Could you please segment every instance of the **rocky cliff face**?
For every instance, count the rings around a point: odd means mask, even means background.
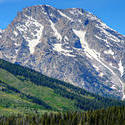
[[[13,21],[4,31],[0,30],[0,58],[4,59],[11,62],[16,63],[29,67],[38,71],[48,76],[68,82],[77,86],[82,87],[89,91],[100,95],[118,98],[124,99],[125,97],[124,85],[125,79],[124,81],[125,51],[125,36],[121,35],[115,31],[110,28],[99,19],[95,16],[90,13],[83,10],[84,9],[73,8],[64,10],[62,9],[57,9],[53,7],[45,5],[40,5],[26,8],[21,12],[19,12],[17,16]]]

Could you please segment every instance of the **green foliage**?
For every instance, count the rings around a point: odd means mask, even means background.
[[[107,109],[95,110],[96,111],[79,112],[74,112],[56,113],[44,113],[43,115],[39,115],[37,112],[35,115],[25,115],[27,116],[19,115],[7,117],[3,116],[0,117],[0,124],[9,125],[23,125],[21,124],[28,125],[125,125],[125,107],[111,107]]]
[[[19,113],[25,114],[35,112],[44,112],[45,110],[50,111],[69,111],[67,110],[74,111],[84,111],[103,108],[106,108],[110,106],[120,106],[125,105],[125,102],[123,102],[119,100],[113,100],[109,98],[104,98],[97,95],[92,94],[88,92],[83,89],[76,87],[72,85],[56,79],[53,79],[43,75],[40,73],[25,67],[19,66],[21,65],[12,64],[3,60],[0,60],[0,95],[1,93],[0,100],[0,114],[2,114],[5,112],[10,112],[18,114]]]

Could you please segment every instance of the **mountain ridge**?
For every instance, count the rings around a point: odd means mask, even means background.
[[[117,96],[119,98],[124,99],[124,84],[125,80],[124,71],[124,57],[125,37],[117,32],[110,28],[99,19],[95,16],[90,13],[78,8],[65,9],[57,9],[50,6],[43,5],[39,6],[35,6],[26,8],[21,12],[19,12],[17,16],[14,20],[2,34],[0,40],[0,58],[14,63],[18,63],[24,66],[26,66],[42,73],[48,76],[62,80],[85,89],[90,92],[104,96],[108,94]]]

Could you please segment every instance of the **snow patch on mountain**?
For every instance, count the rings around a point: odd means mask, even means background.
[[[15,43],[13,44],[17,47],[21,46],[19,45],[21,44]]]
[[[110,43],[106,40],[108,39],[104,39],[100,36],[95,35],[95,37],[99,40],[101,40],[105,42],[107,47],[110,47]]]
[[[91,20],[98,20],[98,18],[91,13],[89,12],[85,15]]]
[[[14,35],[17,36],[19,34],[15,31],[13,31]]]
[[[105,34],[105,35],[108,39],[116,42],[120,42],[120,40],[118,38],[107,31],[105,29],[103,25],[100,26],[99,24],[94,25],[101,30],[99,31],[103,34]],[[101,24],[102,24],[102,23],[101,22]]]
[[[85,36],[86,32],[85,31],[81,31],[73,30],[74,32],[79,38],[81,42],[82,47],[83,47],[86,54],[86,55],[92,59],[93,59],[93,58],[106,68],[113,74],[114,74],[114,71],[103,62],[100,58],[100,53],[96,52],[95,50],[91,49],[85,39]]]
[[[81,44],[82,48],[86,49],[87,45],[85,41],[85,39],[86,31],[84,31],[78,30],[80,31],[73,29],[73,32],[79,37]]]
[[[95,65],[92,66],[96,69],[95,70],[100,74],[97,76],[103,77],[104,75],[104,73],[99,69],[100,68]]]
[[[114,53],[110,48],[109,50],[105,50],[104,53],[107,54],[114,55]]]
[[[115,90],[116,88],[117,90],[116,85],[112,85],[112,87],[111,88]]]
[[[30,49],[30,53],[33,54],[35,50],[36,45],[38,45],[41,41],[40,40],[42,36],[42,34],[44,27],[42,24],[38,23],[39,22],[31,17],[29,17],[27,16],[29,20],[29,21],[26,22],[26,25],[29,26],[34,24],[37,28],[40,28],[35,30],[36,32],[36,34],[34,33],[31,34],[33,35],[35,39],[29,39],[26,37],[24,38],[28,41],[29,45],[28,45]]]
[[[95,36],[97,39],[105,41],[107,44],[107,40],[102,38],[103,37],[100,37],[96,35]]]
[[[17,28],[23,35],[23,36],[28,43],[29,49],[31,54],[33,54],[35,50],[35,48],[41,41],[40,40],[42,36],[42,31],[43,33],[44,26],[41,24],[36,20],[31,17],[30,17],[26,15],[24,16],[27,17],[27,22],[26,20],[25,25],[21,26],[22,25],[18,25]],[[34,30],[34,32],[30,32],[30,31],[28,28],[31,27],[33,27],[31,26],[36,27]],[[29,31],[30,33],[30,36],[28,33]]]
[[[93,65],[93,66],[98,73],[100,69],[98,69],[100,68],[95,65]]]
[[[69,20],[74,21],[72,19],[59,10],[58,11],[62,17],[64,17],[68,19]]]
[[[100,72],[99,75],[101,77],[105,76],[104,75],[103,72]]]
[[[35,31],[37,32],[36,35],[36,39],[30,40],[31,39],[28,40],[30,49],[30,53],[33,54],[35,50],[36,45],[37,45],[42,41],[40,41],[42,34],[42,32],[44,28],[42,25],[39,30]]]
[[[62,40],[62,36],[61,35],[57,30],[54,23],[50,20],[52,31],[53,29],[54,33],[58,40]]]
[[[64,41],[69,41],[69,39],[66,35],[64,38]]]
[[[119,70],[121,74],[121,78],[123,76],[124,72],[124,68],[120,59],[118,66],[119,64]]]
[[[125,98],[125,86],[123,82],[119,79],[122,86],[122,95],[123,93],[122,100],[124,100]]]
[[[54,44],[54,46],[53,50],[54,50],[64,55],[74,57],[76,57],[70,53],[72,53],[72,50],[67,50],[63,48],[62,49],[62,44],[58,43],[56,44]]]

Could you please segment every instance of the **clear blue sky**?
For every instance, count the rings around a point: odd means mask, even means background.
[[[45,4],[51,5],[57,8],[82,8],[93,13],[94,14],[98,17],[109,26],[120,33],[125,35],[125,0],[0,0],[0,28],[4,29],[5,28],[6,28],[9,23],[13,20],[17,13],[17,12],[22,10],[22,8],[34,5]]]

